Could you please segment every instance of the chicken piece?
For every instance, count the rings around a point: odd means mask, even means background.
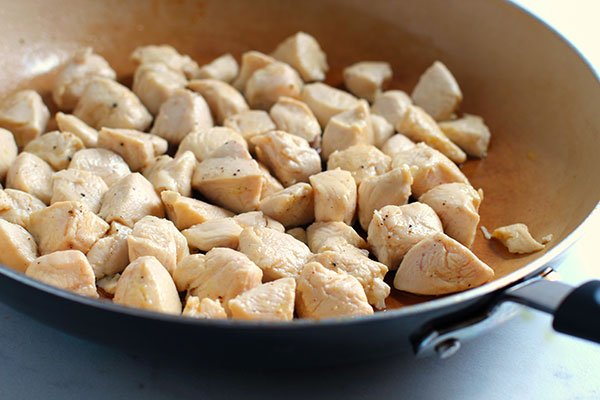
[[[182,196],[178,193],[173,191],[166,190],[161,193],[161,197],[165,207],[168,218],[172,221],[179,230],[183,230],[195,225],[203,223],[210,220],[231,217],[233,213],[224,209],[204,202],[196,199]]]
[[[258,163],[260,171],[262,175],[263,179],[263,185],[261,193],[261,200],[278,192],[284,189],[283,185],[274,177],[271,174],[267,168],[264,164]]]
[[[395,128],[404,134],[410,139],[417,142],[424,142],[433,148],[439,151],[456,163],[463,163],[466,159],[466,154],[446,137],[437,124],[424,110],[416,106],[409,106],[402,120]]]
[[[259,204],[263,181],[263,177],[256,161],[237,158],[224,157],[206,159],[197,165],[192,180],[192,187],[197,190],[210,201],[237,213],[256,210]]]
[[[14,135],[14,139],[18,147],[22,148],[45,131],[50,114],[49,110],[38,93],[32,90],[22,90],[14,93],[3,100],[0,104],[0,128],[4,128],[10,131]]]
[[[91,47],[79,49],[68,62],[63,67],[55,79],[52,94],[53,100],[59,109],[69,111],[74,109],[83,93],[88,83],[95,77],[103,77],[108,79],[115,80],[117,75],[104,58],[94,53]]]
[[[439,126],[445,135],[462,149],[469,155],[474,157],[481,158],[486,157],[491,137],[491,133],[481,117],[469,114],[465,114],[462,118],[456,120],[440,122]]]
[[[323,133],[321,155],[323,160],[327,160],[332,153],[337,150],[343,150],[351,146],[359,144],[363,144],[367,145],[373,143],[373,133],[371,120],[368,105],[365,100],[361,100],[355,107],[334,116],[330,119]]]
[[[281,223],[274,219],[270,217],[265,215],[262,211],[253,211],[249,212],[243,213],[237,215],[233,217],[233,220],[237,222],[242,228],[253,227],[253,226],[260,227],[264,227],[276,230],[280,232],[285,232],[285,227]]]
[[[190,78],[198,73],[199,67],[196,62],[192,60],[189,56],[179,54],[176,49],[168,45],[150,45],[146,46],[137,47],[131,55],[131,59],[138,64],[162,63],[172,70],[182,73],[188,78]]]
[[[355,181],[350,172],[339,169],[334,169],[310,176],[310,183],[313,188],[315,211],[315,220],[324,222],[333,221],[341,221],[351,226],[354,219],[356,209],[357,197],[357,190]]]
[[[261,200],[259,208],[264,214],[282,223],[286,228],[309,224],[314,221],[314,206],[313,189],[308,183],[297,183],[289,187]]]
[[[145,256],[137,259],[129,264],[123,272],[118,282],[113,300],[114,303],[136,308],[177,315],[181,313],[182,307],[178,292],[172,279],[168,272],[157,259],[151,256]]]
[[[103,179],[106,184],[109,188],[114,184],[131,173],[130,169],[128,165],[121,156],[109,150],[103,149],[83,149],[74,154],[68,169],[75,169],[88,171]]]
[[[197,296],[188,296],[182,315],[188,317],[204,319],[226,319],[227,315],[220,301],[207,298],[202,299],[202,302]]]
[[[475,238],[477,228],[480,218],[478,212],[480,204],[483,199],[483,192],[475,190],[472,186],[462,183],[449,183],[437,186],[428,191],[419,198],[419,201],[430,206],[438,215],[442,223],[445,233],[465,246],[469,248],[471,247]]]
[[[239,73],[237,77],[231,85],[241,92],[245,92],[246,84],[247,82],[256,71],[265,67],[277,61],[275,59],[267,55],[257,51],[248,51],[243,54],[241,60],[241,65]]]
[[[0,128],[0,182],[4,181],[8,172],[10,165],[16,160],[18,153],[18,149],[12,133],[6,129]]]
[[[367,249],[368,245],[366,241],[350,226],[342,222],[336,221],[331,222],[316,222],[310,225],[306,230],[307,238],[307,242],[309,247],[313,253],[319,253],[324,251],[336,249],[338,247],[348,244],[360,249]]]
[[[176,89],[170,96],[161,106],[151,131],[151,133],[166,139],[169,143],[177,145],[191,132],[208,130],[213,127],[213,120],[208,105],[202,96],[196,93],[183,89]]]
[[[373,145],[358,144],[349,147],[343,150],[336,150],[329,157],[327,165],[328,170],[339,168],[350,172],[355,180],[358,186],[367,178],[381,175],[390,170],[392,160]]]
[[[411,194],[411,187],[413,179],[408,166],[404,165],[382,175],[371,177],[363,180],[358,189],[358,212],[360,224],[363,229],[367,230],[372,219],[374,211],[388,205],[403,205],[407,203]]]
[[[66,250],[64,251],[59,251],[39,257],[31,262],[26,271],[26,275],[32,278],[52,286],[67,290],[86,297],[97,298],[99,297],[97,292],[94,273],[88,261],[83,253],[77,250]]]
[[[175,191],[184,196],[191,196],[192,191],[191,186],[192,177],[196,163],[196,158],[192,152],[188,151],[174,159],[168,155],[164,155],[156,158],[152,164],[144,169],[143,174],[154,187],[157,193],[167,190]]]
[[[303,138],[308,141],[311,146],[315,148],[320,147],[321,135],[321,128],[317,119],[309,107],[301,101],[290,97],[282,96],[277,101],[270,110],[270,116],[278,129]]]
[[[98,213],[100,209],[103,196],[108,191],[108,187],[102,179],[90,172],[81,170],[69,169],[55,173],[52,178],[52,193],[51,204],[64,201],[79,201],[91,211],[94,213]]]
[[[71,133],[80,139],[85,147],[96,147],[98,139],[98,131],[91,127],[75,116],[58,112],[55,116],[58,128],[61,132],[67,132]]]
[[[107,276],[96,281],[96,286],[102,297],[108,297],[113,298],[116,291],[116,288],[121,275],[120,272],[116,274]]]
[[[34,237],[23,227],[0,218],[0,264],[1,264],[20,272],[25,272],[30,263],[38,256],[38,249]]]
[[[218,125],[222,125],[225,119],[228,117],[249,109],[248,105],[242,94],[238,92],[235,88],[222,81],[211,79],[200,79],[198,80],[193,80],[188,83],[187,87],[192,90],[199,93],[207,102],[214,118]]]
[[[25,146],[24,151],[36,155],[48,163],[54,170],[61,170],[67,168],[74,154],[78,151],[84,148],[83,142],[78,137],[71,133],[67,132],[52,131],[44,134],[33,140]]]
[[[194,78],[199,79],[214,79],[223,81],[227,83],[231,83],[235,79],[238,74],[239,68],[235,59],[231,54],[227,53],[202,66],[198,71]]]
[[[24,152],[18,155],[16,159],[10,167],[7,174],[6,181],[6,187],[16,189],[30,194],[38,198],[46,204],[49,204],[52,194],[52,176],[54,172],[50,166],[44,160],[33,154]]]
[[[263,272],[263,277],[265,281],[270,281],[286,277],[295,277],[299,274],[302,267],[308,260],[312,253],[306,245],[288,234],[264,227],[249,227],[244,229],[240,235],[239,242],[239,251],[245,254],[255,263],[260,267]]]
[[[325,127],[333,116],[356,107],[358,103],[358,99],[346,92],[332,87],[322,83],[312,83],[304,86],[300,100],[304,102],[312,111],[317,119],[321,127]]]
[[[182,231],[182,233],[186,239],[190,248],[206,252],[218,247],[237,249],[240,235],[243,229],[233,218],[215,218],[193,226]]]
[[[174,281],[179,292],[184,292],[188,290],[194,281],[198,279],[198,277],[202,275],[205,264],[205,254],[190,254],[182,259],[178,264],[177,267],[172,275]]]
[[[417,198],[432,188],[444,183],[451,183],[455,182],[469,184],[468,180],[458,167],[454,163],[441,153],[423,143],[420,143],[412,148],[398,152],[393,159],[392,168],[396,168],[406,164],[411,168],[411,173],[413,177],[412,193]]]
[[[356,63],[348,67],[343,70],[344,84],[349,91],[359,98],[363,98],[372,103],[377,95],[388,86],[392,76],[392,69],[389,63],[385,62],[375,62],[365,61]]]
[[[293,320],[295,297],[296,282],[294,278],[289,277],[280,279],[260,285],[247,291],[228,301],[228,306],[233,319],[273,321],[279,320],[284,321],[289,321]]]
[[[120,155],[126,162],[133,171],[140,171],[151,163],[155,157],[165,152],[167,145],[165,141],[163,145],[159,144],[161,152],[157,152],[157,147],[152,135],[134,130],[124,129],[102,128],[99,133],[98,143],[98,147],[110,150]],[[164,139],[155,138],[164,141]]]
[[[215,150],[227,143],[233,141],[239,143],[245,148],[247,148],[247,144],[243,137],[237,132],[232,129],[224,127],[214,127],[205,131],[198,131],[188,134],[182,141],[175,156],[179,156],[187,151],[192,151],[196,157],[197,160],[201,162],[210,157]]]
[[[284,63],[278,62],[274,62],[265,67],[258,70],[249,78],[246,84],[244,93],[250,107],[257,109],[268,110],[283,96],[295,98],[299,97],[302,91],[303,83],[296,70]]]
[[[462,291],[479,286],[493,279],[494,271],[479,259],[467,248],[458,242],[442,233],[438,233],[422,240],[408,251],[398,269],[394,279],[394,287],[399,290],[422,295],[442,295]]]
[[[114,221],[118,222],[129,227],[133,227],[136,222],[148,215],[152,215],[160,218],[164,217],[164,209],[161,200],[154,190],[152,184],[139,173],[133,173],[123,178],[111,187],[104,197],[102,206],[98,215],[106,221],[110,223]]]
[[[492,233],[491,237],[500,241],[511,253],[524,254],[531,253],[545,249],[545,245],[535,240],[530,233],[526,224],[518,223],[494,229]]]
[[[371,113],[383,117],[395,128],[397,127],[404,117],[407,109],[412,103],[411,99],[405,92],[398,90],[390,90],[376,95],[375,100],[371,108]]]
[[[116,222],[112,222],[108,235],[98,240],[91,248],[86,255],[97,279],[101,279],[114,274],[120,273],[126,268],[129,263],[128,244],[127,239],[131,233],[132,229]]]
[[[416,105],[422,108],[437,121],[448,120],[456,110],[462,101],[462,94],[459,86],[454,77],[444,64],[439,61],[435,61],[421,76],[411,95],[413,100]]]
[[[255,149],[258,160],[266,165],[275,175],[282,184],[287,187],[299,182],[307,182],[310,176],[321,171],[321,161],[319,155],[315,149],[311,148],[308,142],[304,139],[294,135],[281,131],[273,131],[254,137],[252,141],[256,147]]]
[[[300,227],[296,227],[288,230],[287,229],[285,233],[306,244],[308,243],[307,240],[307,236],[306,231],[304,228]]]
[[[384,145],[394,134],[395,130],[393,126],[383,117],[375,114],[371,114],[371,122],[373,134],[373,145],[381,149]]]
[[[401,134],[395,134],[386,141],[381,148],[381,151],[394,159],[396,155],[406,150],[414,148],[415,143],[405,136]]]
[[[304,318],[319,319],[349,317],[373,314],[373,309],[369,304],[364,289],[356,278],[343,272],[332,271],[315,262],[311,262],[304,265],[297,280],[296,303],[296,310],[299,317]]]
[[[304,32],[298,32],[280,43],[271,55],[276,59],[288,64],[298,71],[304,81],[308,82],[315,81],[321,81],[325,79],[325,75],[329,68],[327,63],[326,56],[316,39],[312,36]]]
[[[247,110],[229,117],[225,119],[224,126],[229,128],[239,133],[247,142],[252,147],[251,140],[253,137],[267,132],[276,129],[275,125],[269,116],[269,114],[262,110]]]
[[[0,190],[0,218],[12,223],[19,225],[26,228],[29,222],[29,217],[32,212],[45,208],[46,206],[42,201],[28,193],[19,190],[9,189]]]
[[[228,141],[219,147],[209,154],[207,158],[221,158],[225,157],[238,158],[249,160],[253,159],[246,146],[240,142],[234,141]]]
[[[182,73],[171,69],[166,65],[162,63],[155,62],[142,64],[137,68],[134,74],[132,90],[136,94],[147,109],[151,114],[156,115],[162,105],[176,90],[184,88],[187,83],[187,81]]]

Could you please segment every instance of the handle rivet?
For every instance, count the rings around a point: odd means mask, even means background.
[[[453,355],[460,349],[461,345],[460,341],[454,338],[450,338],[438,343],[435,347],[435,352],[441,359],[445,359]]]

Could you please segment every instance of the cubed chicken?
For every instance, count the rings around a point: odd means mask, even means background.
[[[325,127],[333,116],[356,107],[358,103],[358,99],[346,92],[322,83],[312,83],[304,86],[300,99],[311,109],[318,121],[321,127]]]
[[[207,158],[221,158],[225,157],[238,158],[249,160],[252,159],[247,147],[243,144],[239,142],[235,141],[228,141],[219,147],[209,154]]]
[[[436,233],[443,233],[442,223],[432,208],[419,202],[398,206],[390,205],[374,211],[372,219],[368,229],[368,241],[373,252],[379,261],[387,265],[390,270],[396,270],[405,255],[412,247],[423,239],[432,236]]]
[[[182,231],[182,233],[186,239],[190,248],[199,250],[205,252],[218,247],[237,249],[240,235],[243,229],[233,218],[216,218],[190,227]]]
[[[9,130],[14,135],[14,139],[18,147],[22,148],[45,131],[50,115],[49,110],[38,93],[32,90],[25,90],[14,93],[6,98],[0,103],[0,127]]]
[[[438,233],[422,240],[407,252],[395,275],[394,285],[396,289],[421,295],[442,295],[462,291],[479,286],[493,279],[494,271],[479,259],[467,248],[458,242],[442,233]]]
[[[315,220],[324,222],[333,221],[341,221],[347,224],[351,225],[354,220],[357,200],[357,190],[355,181],[350,172],[339,169],[333,169],[310,176],[310,183],[313,188],[315,211]]]
[[[108,187],[104,181],[99,177],[88,171],[72,169],[56,172],[52,178],[52,193],[51,204],[64,201],[79,201],[91,211],[95,214],[99,212],[104,194],[108,191]]]
[[[46,204],[49,204],[52,194],[52,178],[54,171],[46,162],[34,154],[23,152],[16,159],[10,167],[7,174],[6,183],[6,187],[16,189],[30,194],[38,198]]]
[[[20,272],[25,272],[30,263],[38,256],[38,250],[36,242],[33,236],[23,227],[0,218],[0,264],[1,264]]]
[[[287,38],[277,46],[271,55],[278,60],[287,63],[297,70],[305,82],[320,81],[325,80],[325,75],[329,68],[327,63],[326,56],[316,39],[312,36],[304,32],[299,32]]]
[[[183,292],[187,291],[198,277],[203,274],[205,263],[205,254],[190,254],[182,259],[178,264],[177,267],[172,275],[174,281],[179,292]]]
[[[182,315],[187,317],[205,319],[227,319],[227,314],[220,301],[207,298],[201,300],[195,296],[189,296],[186,301],[185,306],[183,310]]]
[[[104,149],[83,149],[74,154],[68,169],[75,169],[88,171],[102,178],[109,188],[114,184],[131,173],[130,169],[128,165],[121,156],[112,151]]]
[[[120,155],[126,162],[133,171],[140,171],[152,162],[156,156],[164,153],[167,149],[167,143],[162,139],[157,137],[153,138],[153,135],[134,130],[126,129],[102,128],[99,132],[98,147],[110,150]],[[163,152],[157,152],[156,143],[156,138],[165,143],[160,145],[159,149]]]
[[[365,100],[360,100],[355,107],[334,116],[330,119],[324,130],[322,139],[321,154],[323,160],[327,160],[332,153],[337,150],[343,150],[354,145],[361,144],[370,145],[373,141],[373,132],[369,109]]]
[[[188,134],[182,141],[179,146],[176,156],[180,155],[187,151],[192,151],[199,162],[203,161],[211,156],[213,152],[223,145],[229,142],[237,142],[247,149],[247,144],[242,135],[232,129],[224,127],[214,127],[204,131],[198,131]]]
[[[284,96],[279,98],[277,102],[271,108],[269,113],[273,121],[278,129],[303,138],[308,141],[311,146],[315,148],[320,147],[321,135],[321,128],[317,119],[309,107],[302,101],[289,97]]]
[[[18,153],[18,149],[14,137],[11,132],[5,129],[0,128],[0,182],[4,181],[8,172],[10,166],[16,160]]]
[[[211,111],[214,120],[218,125],[222,125],[225,119],[228,117],[249,109],[248,105],[242,94],[233,87],[222,81],[211,79],[200,79],[193,80],[188,83],[187,87],[192,90],[199,93],[207,102]]]
[[[373,135],[373,143],[376,147],[380,148],[394,135],[395,129],[384,117],[371,113],[371,120]]]
[[[283,185],[274,177],[271,174],[266,166],[262,163],[258,163],[263,179],[263,185],[261,193],[261,200],[280,191],[284,189]]]
[[[78,151],[84,148],[83,142],[78,137],[71,133],[67,132],[52,131],[44,134],[33,140],[25,146],[24,151],[36,155],[45,161],[55,170],[61,170],[67,168],[74,154]]]
[[[350,226],[342,222],[336,221],[331,222],[316,222],[310,225],[306,230],[307,238],[307,243],[310,249],[313,253],[317,253],[334,249],[342,245],[348,244],[360,249],[367,249],[368,245],[366,241]]]
[[[366,61],[356,63],[344,69],[343,74],[345,87],[357,97],[365,99],[370,102],[373,102],[378,94],[389,85],[392,77],[392,69],[389,63],[385,62],[375,62]]]
[[[397,154],[410,149],[414,148],[415,143],[405,136],[401,134],[395,134],[386,141],[381,148],[381,151],[394,159]]]
[[[257,109],[268,110],[283,96],[295,98],[299,97],[302,91],[303,83],[299,75],[293,68],[286,64],[281,62],[274,62],[265,67],[258,70],[249,78],[246,84],[244,93],[250,107]]]
[[[137,47],[131,55],[131,59],[138,64],[161,63],[173,70],[182,73],[188,78],[190,78],[198,73],[199,68],[196,62],[192,60],[189,56],[178,53],[176,49],[168,45],[149,45],[147,46]]]
[[[107,297],[111,299],[113,298],[116,291],[116,288],[121,275],[120,272],[116,274],[107,276],[96,281],[96,285],[99,293],[101,297]]]
[[[487,154],[488,149],[491,137],[491,133],[481,117],[469,114],[465,114],[462,118],[451,121],[440,122],[439,126],[445,135],[452,141],[465,151],[468,155],[479,158],[484,158]]]
[[[251,150],[253,148],[251,141],[253,137],[276,129],[275,125],[271,119],[268,113],[262,110],[247,110],[229,117],[225,119],[224,126],[234,130],[243,136],[250,146]]]
[[[342,150],[336,150],[330,155],[327,164],[328,171],[339,168],[350,172],[355,180],[358,186],[367,178],[381,175],[390,170],[392,159],[374,146],[363,144],[357,144]]]
[[[85,147],[96,147],[98,139],[98,131],[87,124],[75,116],[58,112],[55,117],[58,128],[61,132],[68,132],[78,137],[82,142]]]
[[[289,277],[280,279],[260,285],[240,294],[228,302],[228,306],[233,319],[250,320],[279,321],[292,321],[294,312],[296,283],[294,278]]]
[[[237,222],[242,228],[253,227],[264,227],[276,230],[280,232],[285,232],[285,227],[281,223],[274,219],[266,215],[261,211],[252,211],[250,212],[242,213],[237,215],[233,217],[233,220]]]
[[[411,95],[413,100],[416,105],[422,108],[437,121],[448,120],[456,110],[462,100],[462,93],[458,84],[452,74],[444,64],[439,61],[435,61],[421,76]]]
[[[163,63],[147,63],[139,65],[134,74],[132,89],[150,113],[154,115],[158,113],[161,106],[176,90],[184,88],[187,83],[185,76],[180,72],[171,69]]]
[[[520,223],[510,225],[497,228],[493,231],[491,237],[500,241],[506,247],[510,253],[525,254],[543,250],[546,246],[534,239],[530,233],[527,225]]]
[[[291,236],[300,241],[306,244],[308,243],[307,238],[306,230],[304,228],[300,227],[290,229],[286,230],[286,233]]]
[[[238,75],[239,67],[234,57],[230,53],[220,56],[209,63],[200,67],[200,68],[194,78],[199,79],[214,79],[223,81],[230,84]]]
[[[188,197],[185,197],[178,193],[173,191],[166,190],[161,193],[161,197],[165,207],[168,218],[172,221],[179,230],[183,230],[195,225],[203,223],[210,220],[234,216],[232,212],[199,200]]]
[[[254,50],[243,53],[241,59],[241,64],[239,74],[232,84],[235,88],[241,92],[245,92],[246,83],[256,71],[265,67],[277,61],[273,58],[260,52]]]
[[[261,200],[259,208],[264,214],[282,223],[286,228],[309,224],[314,221],[314,208],[313,189],[308,183],[297,183],[289,187]]]
[[[192,152],[188,151],[173,159],[172,157],[165,155],[156,158],[152,164],[144,169],[143,174],[154,187],[157,192],[159,193],[165,190],[169,190],[177,192],[184,196],[191,196],[192,191],[191,186],[192,177],[196,163],[196,158]]]
[[[46,206],[42,201],[28,193],[19,190],[9,189],[0,190],[0,218],[23,227],[27,227],[29,222],[29,217],[32,212],[45,208]]]
[[[412,103],[411,99],[405,92],[398,90],[390,90],[377,95],[371,109],[372,114],[378,115],[384,118],[395,128],[402,120],[407,109]]]
[[[86,255],[97,279],[101,279],[105,277],[120,273],[126,268],[129,263],[129,259],[127,238],[131,234],[132,229],[116,222],[112,222],[108,235],[98,240],[91,248]]]

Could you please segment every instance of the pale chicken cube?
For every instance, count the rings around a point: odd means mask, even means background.
[[[100,55],[93,53],[92,48],[87,47],[78,50],[60,71],[55,79],[52,94],[53,100],[59,109],[69,111],[74,109],[79,99],[83,93],[88,83],[95,77],[104,77],[112,80],[116,79],[116,74],[105,59]]]
[[[23,152],[16,159],[10,167],[7,174],[6,181],[6,187],[23,191],[36,197],[46,204],[49,204],[52,196],[52,178],[54,171],[46,162],[34,154]]]
[[[176,156],[180,155],[187,151],[192,151],[196,157],[197,160],[201,162],[212,156],[212,153],[228,142],[236,142],[241,144],[246,150],[248,146],[241,134],[232,129],[225,127],[214,127],[207,130],[203,130],[190,133],[183,139],[179,146]]]
[[[397,154],[410,149],[414,148],[415,143],[404,135],[400,134],[395,134],[386,141],[381,148],[381,151],[394,159]]]
[[[104,181],[99,177],[90,172],[82,170],[69,169],[55,173],[52,178],[52,193],[51,204],[63,201],[78,201],[85,205],[89,210],[95,213],[99,212],[104,194],[108,191],[108,187]]]
[[[474,241],[478,224],[480,219],[478,211],[483,197],[483,192],[475,190],[472,186],[462,183],[449,183],[437,186],[428,191],[419,198],[419,201],[430,206],[438,215],[442,223],[445,233],[465,246],[470,248]]]
[[[112,222],[111,227],[108,233],[105,237],[99,239],[91,248],[86,255],[97,279],[101,279],[105,277],[120,273],[126,268],[129,263],[129,259],[127,238],[131,234],[132,229],[116,222]]]
[[[308,260],[312,253],[306,245],[288,234],[264,227],[249,227],[244,229],[240,235],[239,242],[239,251],[247,255],[263,272],[265,281],[270,281],[286,277],[297,277],[302,267]]]
[[[115,221],[120,223],[129,227],[133,227],[136,222],[148,215],[152,215],[158,217],[164,217],[164,208],[160,198],[156,193],[151,183],[139,173],[132,173],[122,179],[110,187],[109,191],[105,194],[99,216],[109,223]]]
[[[32,261],[26,271],[26,275],[41,282],[88,297],[95,298],[99,297],[97,292],[94,273],[88,261],[83,253],[77,250],[67,250],[63,251],[57,251],[50,254],[44,255]]]
[[[303,138],[308,141],[311,146],[315,148],[320,147],[321,135],[321,128],[317,119],[309,107],[303,102],[294,98],[282,96],[278,100],[271,108],[269,112],[271,118],[275,124],[277,129]]]
[[[57,251],[75,249],[87,253],[97,240],[104,236],[109,229],[109,225],[80,202],[74,201],[66,201],[56,203],[46,208],[31,213],[28,229],[35,239],[39,247],[40,254],[44,255]]]
[[[321,81],[325,79],[325,75],[329,68],[327,63],[326,56],[316,39],[312,36],[304,32],[299,32],[287,38],[277,46],[271,55],[276,59],[291,65],[294,69],[298,71],[304,81],[308,82],[315,81]]]
[[[396,270],[406,253],[416,244],[423,239],[432,236],[437,233],[443,233],[442,223],[431,206],[416,202],[400,206],[390,205],[374,211],[372,219],[368,229],[368,241],[373,252],[379,261],[387,265],[390,270]]]
[[[235,88],[241,92],[244,92],[247,82],[256,71],[265,67],[277,61],[272,57],[257,51],[252,50],[242,54],[239,74],[232,84]]]
[[[252,159],[247,147],[243,144],[239,142],[235,141],[227,141],[222,145],[209,154],[207,158],[221,158],[225,157],[238,158],[249,160]]]
[[[367,249],[369,244],[350,226],[342,222],[336,221],[331,222],[316,222],[310,225],[306,230],[307,238],[307,244],[313,253],[317,253],[337,248],[340,245],[344,245],[348,244],[360,249]]]
[[[25,272],[30,263],[38,256],[38,250],[36,242],[33,236],[23,227],[9,222],[0,218],[0,264],[1,264],[20,272]]]
[[[228,302],[230,313],[233,319],[247,320],[280,321],[292,321],[294,312],[296,283],[295,278],[283,278],[270,282],[261,285],[242,293]]]
[[[260,198],[261,200],[278,192],[284,189],[283,185],[273,176],[271,174],[266,166],[262,163],[258,163],[260,171],[262,175],[263,179],[263,185]]]
[[[283,96],[295,98],[299,97],[302,91],[303,83],[296,70],[284,63],[276,62],[256,71],[248,80],[246,84],[244,93],[250,107],[256,109],[268,110]]]
[[[261,211],[252,211],[250,212],[242,213],[237,215],[233,217],[233,220],[237,222],[242,228],[253,227],[264,227],[276,230],[280,232],[285,232],[285,227],[281,223],[274,219],[266,215]]]
[[[207,130],[213,127],[213,121],[209,107],[203,97],[196,93],[183,89],[176,89],[161,106],[151,131],[151,133],[166,139],[169,143],[177,145],[191,132]]]
[[[121,274],[117,272],[117,274],[107,276],[96,281],[96,285],[98,290],[101,294],[102,297],[108,297],[113,298],[116,291],[117,284]]]
[[[255,149],[258,160],[266,165],[275,175],[282,184],[287,187],[299,182],[307,182],[310,176],[321,171],[321,160],[316,150],[312,148],[306,140],[297,136],[281,131],[273,131],[254,137],[252,141],[255,145]]]
[[[310,183],[313,188],[315,212],[315,220],[323,222],[334,221],[341,221],[351,226],[354,219],[357,201],[357,190],[355,181],[350,172],[339,169],[334,169],[310,176]]]
[[[407,203],[411,194],[411,187],[413,179],[408,166],[404,165],[388,172],[382,175],[371,177],[363,180],[358,189],[358,212],[360,225],[365,230],[367,230],[372,219],[374,211],[388,205],[403,205]]]
[[[168,45],[150,45],[146,46],[137,47],[131,55],[131,59],[138,64],[161,63],[173,70],[184,74],[188,79],[198,73],[199,68],[196,62],[192,60],[189,56],[180,54],[176,49]]]
[[[227,53],[215,59],[209,63],[201,67],[193,78],[202,79],[215,79],[230,83],[237,77],[239,71],[239,67],[236,60],[231,54]]]
[[[84,148],[83,142],[78,137],[71,133],[67,132],[52,131],[44,134],[33,140],[25,146],[24,151],[36,155],[45,161],[55,170],[61,170],[67,168],[74,154],[78,151]]]
[[[530,233],[527,225],[520,223],[510,225],[497,228],[493,231],[491,237],[500,241],[506,247],[510,253],[525,254],[543,250],[546,246],[534,239]]]
[[[205,252],[218,247],[237,249],[240,235],[243,229],[233,218],[216,218],[190,227],[182,231],[182,233],[186,239],[190,248],[199,250]]]
[[[253,147],[251,141],[253,137],[276,129],[275,125],[271,119],[268,113],[262,110],[248,110],[229,117],[224,122],[224,126],[232,129],[242,135],[249,145]]]
[[[164,64],[160,63],[147,63],[139,66],[134,73],[132,90],[139,98],[150,113],[154,115],[158,113],[161,106],[176,90],[184,88],[187,83],[185,76],[181,73],[173,70]]]
[[[185,197],[178,193],[173,191],[166,190],[161,193],[162,201],[164,204],[168,218],[172,221],[179,230],[183,230],[195,225],[201,224],[210,220],[230,217],[234,214],[227,210],[199,200],[188,197]]]
[[[139,258],[132,262],[126,267],[118,281],[113,301],[115,303],[130,307],[177,315],[181,314],[182,306],[177,289],[171,277],[168,272],[157,259],[151,256],[147,256]]]
[[[164,146],[159,145],[162,152],[157,152],[156,143],[151,134],[144,133],[136,130],[126,129],[102,128],[99,133],[98,143],[98,147],[113,151],[121,156],[133,171],[140,171],[151,163],[155,157],[166,151],[166,141]],[[165,139],[155,138],[163,141]]]
[[[174,282],[179,292],[184,292],[188,290],[194,282],[196,280],[201,276],[204,270],[206,256],[203,254],[190,254],[182,259],[178,264],[177,267],[172,275]]]
[[[188,151],[173,159],[173,158],[167,155],[164,155],[156,158],[154,162],[143,170],[143,174],[154,187],[158,193],[167,190],[175,191],[184,196],[190,196],[192,192],[191,183],[192,177],[196,163],[196,158],[192,152]]]
[[[4,181],[8,172],[10,166],[16,160],[18,153],[18,149],[14,137],[11,132],[5,129],[0,128],[0,182]]]
[[[494,271],[479,259],[467,248],[458,242],[442,233],[438,233],[422,240],[408,251],[398,269],[394,279],[394,287],[399,290],[422,295],[441,295],[458,292],[479,286],[493,279]]]
[[[346,92],[322,83],[312,83],[304,86],[300,100],[304,102],[311,110],[317,119],[321,127],[325,127],[333,116],[348,110],[356,106],[358,102],[357,98]]]
[[[11,189],[0,190],[0,218],[23,227],[27,227],[29,222],[29,217],[32,212],[45,208],[46,206],[42,201],[28,193],[19,190]]]
[[[220,301],[207,298],[201,300],[195,296],[189,296],[186,301],[185,306],[183,310],[182,315],[187,317],[205,319],[227,319],[227,314]]]
[[[68,169],[75,169],[88,171],[102,178],[109,188],[114,184],[132,172],[128,165],[121,156],[109,150],[103,149],[83,149],[74,154]]]
[[[10,131],[14,135],[14,139],[18,147],[22,148],[45,131],[50,115],[49,110],[38,93],[32,90],[22,90],[14,93],[4,99],[0,104],[0,128],[4,128]]]
[[[482,117],[468,114],[464,114],[462,118],[456,120],[440,122],[439,126],[446,136],[452,141],[465,151],[468,155],[479,158],[486,158],[491,136],[491,134]]]
[[[369,109],[365,100],[360,100],[355,107],[334,116],[330,119],[324,130],[322,139],[321,154],[323,160],[327,160],[332,153],[337,150],[343,150],[354,145],[361,144],[367,145],[373,143],[373,132]]]
[[[355,180],[358,186],[367,178],[381,175],[390,170],[392,159],[372,145],[358,144],[349,147],[343,150],[337,150],[331,154],[328,160],[327,165],[328,170],[339,168],[350,172]]]
[[[411,169],[411,173],[413,177],[412,193],[417,198],[432,188],[441,184],[448,183],[464,183],[468,185],[469,181],[459,168],[449,159],[441,153],[423,143],[419,143],[414,147],[397,153],[393,159],[392,168],[399,167],[406,163]]]
[[[384,117],[371,113],[371,121],[373,133],[373,145],[381,149],[395,133],[395,129]]]
[[[389,85],[392,77],[392,69],[389,63],[383,62],[364,61],[356,63],[348,67],[343,70],[344,84],[348,90],[359,98],[363,98],[372,103],[378,94]]]
[[[383,117],[395,128],[396,128],[399,122],[401,122],[408,108],[412,103],[410,97],[404,92],[400,90],[390,90],[379,94],[375,98],[375,100],[371,107],[371,113]]]
[[[248,105],[240,92],[230,85],[222,81],[211,79],[200,79],[190,81],[186,87],[200,94],[205,99],[208,104],[215,122],[219,125],[223,124],[224,120],[228,117],[249,109]]]
[[[333,271],[316,262],[310,262],[303,266],[301,273],[297,280],[296,305],[296,310],[300,318],[320,319],[361,316],[373,314],[373,309],[369,304],[364,289],[356,278],[346,273]]]
[[[287,228],[308,224],[314,221],[314,207],[313,190],[310,184],[304,183],[297,183],[289,187],[261,200],[259,208],[264,214],[280,222]]]
[[[448,120],[456,110],[462,101],[462,93],[458,84],[452,74],[444,64],[439,61],[435,61],[421,76],[413,91],[411,96],[415,104],[423,109],[437,121]]]
[[[98,139],[98,131],[87,124],[75,116],[58,112],[55,117],[58,128],[61,132],[67,132],[71,133],[79,138],[85,147],[96,147]]]
[[[307,238],[307,234],[305,229],[301,227],[295,227],[297,228],[288,229],[285,233],[306,244],[308,243]]]

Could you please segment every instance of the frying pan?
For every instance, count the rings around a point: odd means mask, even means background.
[[[554,326],[561,331],[598,341],[600,337],[600,282],[591,282],[577,289],[548,279],[548,268],[575,241],[579,227],[600,200],[600,86],[597,77],[575,50],[552,30],[510,3],[494,0],[361,1],[357,0],[266,1],[132,1],[31,0],[4,3],[0,15],[0,54],[4,63],[0,76],[0,94],[24,87],[38,89],[52,107],[48,92],[57,69],[79,46],[91,46],[110,61],[122,80],[128,84],[134,67],[127,56],[138,45],[168,43],[203,63],[227,51],[238,57],[249,48],[270,52],[281,39],[303,29],[318,38],[330,61],[329,84],[340,86],[342,67],[361,60],[387,60],[395,69],[392,87],[410,91],[421,73],[434,59],[442,60],[456,76],[465,96],[462,110],[483,116],[494,135],[488,158],[480,161],[469,161],[462,167],[474,186],[484,188],[485,198],[480,211],[482,224],[490,228],[523,221],[537,237],[552,233],[554,238],[545,251],[518,257],[478,234],[473,250],[496,271],[497,279],[481,287],[441,298],[423,298],[394,292],[388,302],[388,310],[368,317],[317,322],[306,320],[283,323],[196,320],[152,313],[88,299],[39,283],[9,269],[0,266],[0,296],[3,302],[48,324],[71,333],[136,353],[256,366],[295,366],[349,362],[406,352],[450,356],[468,338],[494,326],[511,315],[511,302],[524,303],[555,314]]]

